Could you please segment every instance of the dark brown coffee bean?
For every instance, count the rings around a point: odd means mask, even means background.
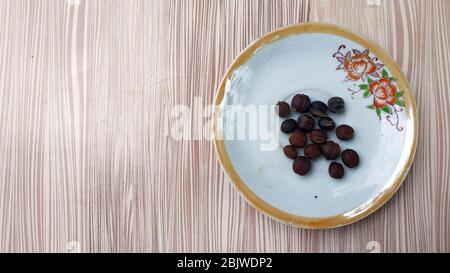
[[[289,140],[290,144],[298,148],[301,148],[305,146],[307,142],[307,137],[305,133],[301,131],[297,130],[295,130],[291,135],[289,138]]]
[[[323,117],[319,119],[318,124],[321,129],[326,130],[326,131],[331,130],[335,128],[335,123],[333,119],[329,117]]]
[[[327,135],[325,131],[320,129],[313,129],[310,133],[310,138],[312,142],[319,144],[325,143],[325,142],[327,139]]]
[[[359,164],[359,156],[356,151],[355,151],[351,149],[347,149],[342,152],[341,157],[342,161],[347,167],[352,168],[357,167]]]
[[[349,140],[353,138],[354,132],[353,128],[348,125],[341,125],[336,128],[336,136],[341,140]]]
[[[318,144],[312,143],[313,144],[309,144],[304,147],[304,153],[305,157],[306,157],[311,160],[316,158],[320,156],[321,152],[320,148]]]
[[[306,157],[302,156],[300,156],[295,159],[293,163],[293,171],[298,174],[302,176],[307,174],[310,171],[311,167],[311,162]]]
[[[325,143],[322,148],[322,153],[326,159],[331,160],[337,159],[340,153],[340,146],[336,143],[332,141],[329,141]]]
[[[334,178],[339,179],[343,177],[345,172],[343,167],[342,164],[341,164],[337,162],[332,162],[329,166],[329,175]]]
[[[301,94],[297,94],[292,98],[291,105],[293,109],[294,110],[301,113],[304,113],[308,111],[310,104],[310,99],[307,95]]]
[[[290,145],[286,145],[283,149],[284,154],[289,158],[292,159],[296,159],[297,157],[297,150],[294,146]]]
[[[297,127],[301,130],[305,132],[309,132],[314,129],[315,123],[314,118],[307,114],[301,114],[298,119],[297,122]]]
[[[327,107],[326,104],[320,101],[315,101],[310,104],[309,110],[311,114],[317,117],[322,117],[326,116],[327,111]]]
[[[283,101],[281,101],[277,103],[276,107],[276,111],[279,116],[285,118],[283,117],[287,117],[290,113],[290,108],[289,104]]]
[[[288,119],[283,121],[280,128],[283,133],[289,133],[293,132],[296,128],[297,127],[296,123],[294,119]]]
[[[338,113],[343,112],[345,108],[345,104],[343,99],[340,97],[333,97],[328,100],[328,108],[331,112]]]

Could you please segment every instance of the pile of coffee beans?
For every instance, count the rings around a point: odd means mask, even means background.
[[[311,101],[310,97],[304,94],[297,94],[292,98],[291,105],[283,101],[277,103],[276,108],[278,115],[283,118],[287,118],[291,114],[291,110],[300,114],[297,120],[290,118],[284,120],[281,124],[280,130],[286,134],[290,134],[289,139],[290,145],[286,145],[283,149],[284,154],[289,158],[294,160],[292,168],[294,172],[302,176],[307,174],[311,169],[312,165],[311,161],[318,158],[322,155],[326,160],[331,160],[328,171],[330,176],[337,179],[342,178],[345,172],[343,165],[335,161],[340,157],[344,165],[350,168],[354,168],[358,166],[359,162],[359,157],[356,151],[350,149],[346,149],[341,152],[341,148],[339,144],[328,139],[328,133],[334,130],[336,135],[339,140],[346,141],[352,139],[354,135],[354,130],[350,125],[343,124],[336,127],[336,123],[329,115],[330,112],[335,114],[342,113],[345,109],[345,104],[343,99],[339,97],[333,97],[329,99],[327,104],[320,101]],[[298,149],[303,149],[303,156],[299,154]]]

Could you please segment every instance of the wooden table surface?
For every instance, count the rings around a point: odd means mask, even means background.
[[[321,252],[411,251],[450,252],[450,76],[450,0],[419,1],[384,0],[322,1],[318,0],[288,1],[170,1],[50,0],[46,1],[0,0],[0,251],[69,251],[230,252],[234,251]],[[175,105],[210,105],[221,78],[234,58],[251,42],[267,32],[298,22],[330,22],[347,27],[378,43],[397,61],[410,81],[418,107],[420,126],[418,149],[411,171],[397,194],[376,213],[355,224],[331,230],[304,230],[278,223],[255,210],[239,196],[221,169],[212,144],[208,139],[176,140],[169,136],[171,120],[168,110]],[[199,123],[187,115],[182,121],[195,131]]]

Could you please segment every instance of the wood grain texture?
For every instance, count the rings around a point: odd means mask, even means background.
[[[381,251],[450,252],[450,137],[449,118],[450,110],[450,0],[392,1],[383,0],[307,1],[136,1],[80,0],[52,1],[0,0],[0,251],[49,252],[81,251],[86,252],[185,252],[239,251],[250,252],[365,252],[369,241],[379,241]],[[283,26],[306,21],[332,22],[352,29],[377,42],[399,63],[411,83],[418,107],[421,128],[417,154],[410,173],[395,197],[374,214],[355,224],[332,230],[303,230],[281,224],[266,217],[247,204],[232,187],[219,166],[212,143],[208,139],[176,140],[168,136],[171,121],[167,112],[175,105],[210,105],[223,74],[240,51],[261,35]],[[195,132],[199,127],[193,116],[182,119]]]

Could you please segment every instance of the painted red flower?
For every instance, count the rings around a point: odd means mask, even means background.
[[[374,81],[370,84],[369,89],[370,93],[374,95],[374,102],[373,104],[375,108],[383,108],[387,106],[387,104],[394,105],[396,101],[396,89],[395,87],[388,78],[384,77],[376,81]]]

